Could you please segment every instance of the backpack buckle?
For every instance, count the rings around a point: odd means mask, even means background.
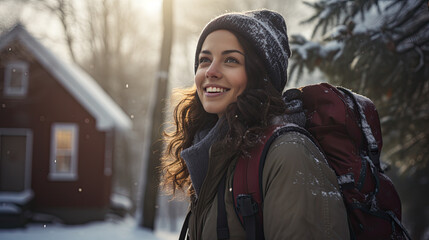
[[[239,213],[240,213],[242,217],[247,217],[252,216],[258,213],[258,207],[257,203],[253,200],[252,196],[248,194],[241,194],[237,196],[237,209]]]

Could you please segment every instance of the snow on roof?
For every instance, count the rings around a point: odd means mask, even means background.
[[[131,129],[132,124],[130,119],[105,91],[99,86],[91,76],[72,63],[63,61],[57,57],[27,32],[22,25],[17,24],[12,30],[0,38],[0,50],[7,46],[10,42],[17,39],[28,48],[28,49],[45,68],[76,98],[78,102],[88,110],[96,120],[96,126],[98,130],[103,131],[108,130],[112,128],[116,128],[122,131],[126,131]]]

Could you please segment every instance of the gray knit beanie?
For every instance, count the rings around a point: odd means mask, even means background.
[[[199,62],[198,60],[202,45],[205,39],[211,32],[222,29],[230,31],[239,35],[247,40],[254,48],[258,56],[262,57],[269,79],[275,88],[281,93],[286,85],[287,79],[288,58],[292,55],[289,47],[286,24],[283,17],[278,13],[268,10],[256,10],[240,13],[229,13],[219,16],[212,20],[206,25],[201,34],[198,42],[195,57],[195,73],[197,70]]]

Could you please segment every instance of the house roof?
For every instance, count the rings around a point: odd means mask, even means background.
[[[113,100],[96,82],[90,75],[71,62],[65,62],[56,56],[31,35],[22,25],[18,24],[11,30],[0,38],[0,51],[14,41],[19,40],[49,72],[59,81],[61,85],[65,87],[77,100],[96,120],[96,126],[98,130],[103,131],[113,128],[123,131],[130,130],[132,125],[130,118],[123,111]]]

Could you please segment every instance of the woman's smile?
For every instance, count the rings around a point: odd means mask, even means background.
[[[204,89],[204,93],[206,97],[218,97],[224,95],[227,91],[231,90],[229,88],[225,88],[220,86],[214,86],[210,85],[212,86],[205,86]]]

